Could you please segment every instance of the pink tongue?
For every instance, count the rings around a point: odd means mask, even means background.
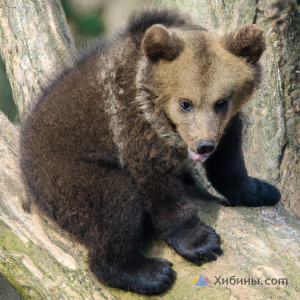
[[[188,151],[193,160],[194,160],[198,162],[202,163],[209,157],[210,153],[200,154],[198,154],[193,151],[189,148],[188,147]]]

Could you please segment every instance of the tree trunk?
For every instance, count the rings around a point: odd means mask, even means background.
[[[32,102],[38,95],[45,82],[54,71],[66,66],[69,61],[69,52],[75,50],[60,2],[57,0],[41,0],[37,1],[31,0],[22,1],[16,0],[1,0],[0,4],[1,52],[2,57],[5,63],[7,72],[12,88],[14,100],[18,108],[20,115],[24,115]]]
[[[297,299],[300,291],[300,222],[289,213],[300,216],[299,199],[300,189],[299,176],[300,170],[298,158],[299,147],[300,73],[299,59],[300,21],[296,2],[281,1],[276,4],[273,0],[213,0],[163,0],[162,3],[169,4],[191,12],[197,20],[209,29],[222,33],[254,21],[267,31],[268,48],[262,60],[265,70],[265,79],[251,104],[246,107],[245,155],[250,175],[255,176],[276,184],[282,192],[282,203],[290,212],[281,205],[271,208],[226,208],[212,203],[202,202],[200,196],[196,200],[202,220],[216,229],[223,241],[224,255],[215,262],[204,264],[201,268],[184,260],[163,242],[157,240],[150,249],[145,249],[147,255],[164,257],[173,262],[178,277],[174,287],[166,294],[154,298],[159,299]],[[86,261],[87,253],[86,249],[74,241],[74,237],[65,232],[52,222],[34,211],[27,213],[22,209],[22,201],[26,199],[25,190],[21,182],[19,164],[19,126],[12,123],[0,112],[0,271],[22,295],[29,299],[144,299],[148,298],[107,287],[98,282],[88,269]],[[15,101],[22,117],[39,94],[41,88],[54,73],[69,65],[69,54],[74,48],[59,0],[0,0],[0,23],[1,53],[4,58]],[[201,275],[207,276],[211,283],[208,287],[195,287],[194,278]],[[289,285],[279,284],[279,278],[287,278]],[[248,285],[256,281],[260,279],[259,285]],[[201,180],[206,184],[206,179],[202,175]],[[231,281],[225,281],[232,276]]]

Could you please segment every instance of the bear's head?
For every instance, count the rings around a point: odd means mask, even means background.
[[[259,84],[260,70],[259,59],[266,47],[263,31],[251,24],[243,27],[239,30],[222,38],[209,33],[201,27],[197,27],[186,30],[178,28],[168,28],[158,24],[149,28],[144,35],[142,43],[143,57],[140,62],[137,80],[138,94],[137,98],[145,116],[153,125],[159,135],[165,137],[168,142],[177,147],[186,146],[194,160],[202,162],[213,152],[219,141],[229,120],[248,102],[255,88]]]

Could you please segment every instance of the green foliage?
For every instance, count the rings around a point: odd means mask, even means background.
[[[89,11],[83,10],[85,11],[80,12],[73,7],[73,3],[68,0],[62,0],[62,5],[66,15],[67,21],[72,24],[76,34],[83,38],[91,38],[99,36],[105,32],[105,27],[102,15],[103,13],[103,9],[100,5],[96,11]]]
[[[95,13],[88,13],[81,16],[80,17],[78,23],[78,28],[81,34],[85,36],[98,36],[98,35],[103,33],[104,31],[104,24],[102,18],[99,18],[99,15]]]
[[[72,17],[74,13],[74,10],[72,6],[68,0],[63,0],[61,1],[65,14],[67,19],[73,18]]]

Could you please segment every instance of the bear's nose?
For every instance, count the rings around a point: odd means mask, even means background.
[[[211,153],[213,152],[215,148],[215,144],[213,142],[209,141],[198,141],[197,143],[197,147],[196,147],[198,155],[199,154],[206,154]]]

